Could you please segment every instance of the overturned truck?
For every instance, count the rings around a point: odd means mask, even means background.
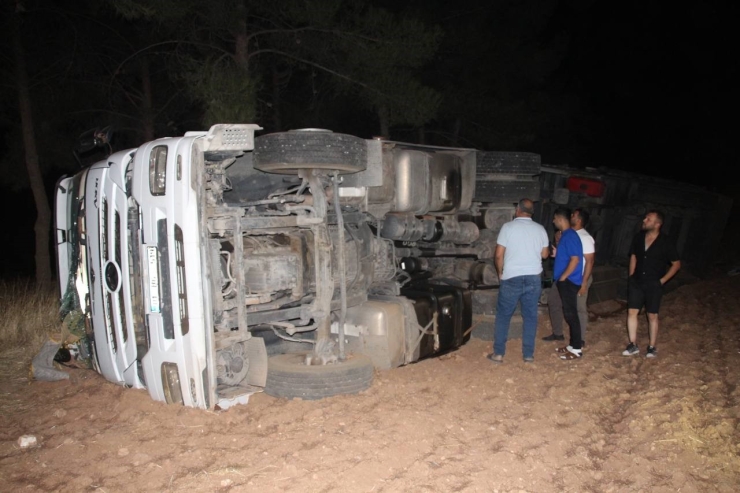
[[[469,339],[472,322],[471,290],[498,285],[492,259],[496,235],[502,224],[511,219],[516,199],[539,194],[539,156],[414,145],[375,139],[369,140],[314,128],[253,137],[259,126],[221,124],[204,131],[151,141],[135,149],[118,152],[70,177],[61,178],[56,189],[56,219],[59,280],[66,314],[77,313],[83,335],[80,351],[107,380],[147,391],[156,400],[202,408],[227,408],[262,390],[277,397],[313,399],[365,390],[372,382],[375,369],[389,369],[457,348]]]

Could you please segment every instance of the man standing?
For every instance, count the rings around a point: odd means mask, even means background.
[[[583,281],[577,297],[577,311],[581,329],[582,345],[585,344],[588,320],[587,302],[588,292],[592,283],[592,273],[595,257],[595,242],[593,238],[584,228],[588,223],[590,216],[586,210],[577,207],[570,216],[570,224],[572,228],[578,235],[581,241],[583,250]],[[548,307],[551,321],[552,331],[551,335],[543,337],[542,340],[549,341],[564,340],[563,329],[563,312],[562,303],[558,289],[554,287],[548,292]]]
[[[538,306],[541,290],[542,260],[548,258],[548,236],[543,226],[533,221],[534,206],[532,201],[526,198],[520,200],[515,211],[515,219],[503,225],[498,235],[495,253],[495,265],[500,281],[494,332],[493,353],[486,357],[493,362],[502,363],[505,353],[510,321],[518,303],[520,302],[523,321],[522,349],[524,362],[534,361],[534,351],[537,326]]]
[[[554,279],[562,302],[563,314],[570,329],[570,345],[556,349],[561,359],[568,360],[578,359],[582,357],[582,340],[580,324],[577,309],[577,300],[583,279],[583,248],[579,235],[570,227],[570,210],[559,207],[554,213],[553,225],[562,232],[558,246],[555,248]]]
[[[636,337],[639,310],[645,306],[649,325],[649,343],[645,357],[652,358],[658,357],[656,347],[659,324],[658,314],[663,292],[662,286],[676,274],[681,266],[680,260],[675,245],[660,231],[665,217],[660,211],[652,210],[645,215],[640,232],[634,237],[630,250],[628,294],[628,316],[627,323],[629,344],[622,354],[628,356],[639,354],[639,349],[636,343]]]

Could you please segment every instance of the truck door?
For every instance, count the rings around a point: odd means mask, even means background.
[[[70,257],[71,253],[71,246],[69,242],[70,234],[70,229],[72,224],[73,192],[71,189],[73,182],[73,177],[62,177],[58,182],[55,191],[55,227],[58,283],[60,288],[61,297],[65,295],[69,282],[70,267],[73,261]]]

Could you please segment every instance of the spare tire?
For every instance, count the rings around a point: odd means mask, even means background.
[[[540,193],[540,183],[538,179],[534,178],[527,179],[505,180],[496,181],[477,180],[474,196],[474,200],[483,202],[498,203],[516,203],[522,198],[529,198],[535,201],[539,199]]]
[[[308,129],[263,135],[254,138],[253,164],[255,169],[271,173],[294,174],[301,169],[313,169],[336,170],[343,174],[365,170],[367,165],[367,146],[366,141],[358,137],[319,129]]]
[[[315,400],[337,395],[350,394],[355,394],[370,387],[373,381],[374,369],[371,359],[365,355],[357,354],[351,356],[343,362],[337,362],[325,365],[305,365],[305,359],[307,352],[301,353],[283,354],[270,357],[268,361],[268,372],[265,393],[272,396],[286,399],[299,398],[307,400]]]
[[[476,158],[476,171],[477,175],[526,175],[531,176],[538,175],[541,170],[541,155],[534,153],[518,152],[478,151]]]

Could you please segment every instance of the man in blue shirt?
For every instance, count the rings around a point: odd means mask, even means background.
[[[582,357],[582,339],[580,323],[577,310],[578,294],[583,281],[583,247],[579,235],[571,228],[570,221],[571,211],[564,208],[559,208],[554,212],[553,225],[562,232],[557,248],[553,247],[555,255],[554,272],[554,280],[562,301],[563,315],[570,328],[570,345],[556,349],[561,359],[566,360],[578,359]]]

